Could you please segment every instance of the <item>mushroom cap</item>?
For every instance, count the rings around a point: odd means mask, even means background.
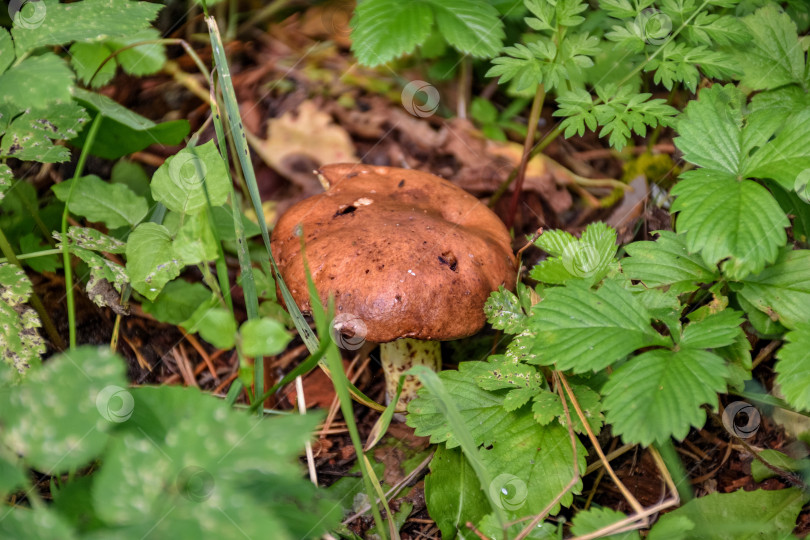
[[[333,293],[337,313],[335,326],[342,334],[375,342],[387,342],[404,337],[428,340],[452,340],[475,334],[485,323],[484,305],[490,293],[502,285],[512,290],[516,277],[516,263],[507,229],[498,217],[476,198],[450,182],[429,173],[399,168],[353,164],[333,164],[316,171],[330,187],[326,192],[308,198],[291,207],[279,220],[273,232],[271,246],[281,274],[302,311],[311,312],[299,235],[303,235],[307,261],[315,285],[323,303]]]

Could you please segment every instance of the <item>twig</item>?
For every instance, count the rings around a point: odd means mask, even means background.
[[[640,514],[643,510],[643,507],[621,481],[614,471],[603,452],[599,443],[577,401],[564,375],[560,372],[556,372],[560,381],[565,388],[589,438],[606,469],[614,482],[636,512]],[[563,403],[565,406],[565,400],[563,397]]]

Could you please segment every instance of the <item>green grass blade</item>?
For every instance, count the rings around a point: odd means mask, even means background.
[[[502,527],[506,523],[506,519],[501,508],[493,499],[489,490],[492,480],[486,467],[479,457],[478,449],[471,434],[467,428],[461,415],[438,375],[432,370],[424,366],[414,366],[406,374],[411,374],[418,377],[426,389],[438,399],[455,438],[459,443],[465,456],[478,477],[481,487]]]

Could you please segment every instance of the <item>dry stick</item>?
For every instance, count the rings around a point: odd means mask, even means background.
[[[636,447],[636,444],[626,444],[611,452],[606,455],[608,461],[612,461],[614,460],[628,451]],[[586,476],[603,467],[602,461],[596,461],[587,467],[584,476]]]
[[[526,138],[524,142],[523,152],[516,179],[516,183],[505,223],[508,230],[513,227],[527,167],[534,141],[537,128],[545,97],[545,88],[543,83],[539,84],[535,95],[533,101],[528,122]]]
[[[189,334],[182,327],[181,330],[184,336],[203,359],[216,383],[219,384],[220,380],[217,374],[210,357],[193,334]]]
[[[570,539],[571,540],[590,540],[602,537],[611,534],[633,530],[645,527],[649,517],[650,516],[670,507],[680,505],[680,498],[675,485],[663,460],[658,452],[654,447],[650,447],[649,450],[669,490],[674,495],[668,500],[666,500],[651,507],[638,514],[633,515],[589,534]]]
[[[782,344],[782,340],[773,340],[765,347],[758,353],[756,357],[752,363],[752,370],[758,366],[761,363],[770,357],[775,349]]]
[[[125,335],[121,334],[121,338],[127,343],[132,350],[136,357],[137,362],[142,369],[147,369],[150,373],[153,369],[152,366],[148,362],[142,355],[138,347],[129,339]]]
[[[314,456],[311,441],[307,440],[305,445],[305,449],[310,480],[318,488],[318,480],[314,462]],[[297,395],[297,401],[299,413],[302,415],[306,415],[306,405],[302,380],[301,376],[295,377],[295,383]]]
[[[571,400],[577,413],[590,440],[609,474],[614,482],[633,508],[636,513],[642,513],[643,507],[629,491],[624,485],[615,473],[602,450],[600,445],[589,424],[564,375],[560,372],[555,372],[558,376]]]
[[[361,357],[359,353],[352,361],[347,371],[347,377],[350,372],[352,375],[348,378],[352,384],[355,384],[360,375],[365,369],[370,361],[370,355],[366,354],[362,364],[357,370],[352,371],[357,362]],[[323,426],[321,433],[323,434],[324,430],[328,430],[334,421],[339,408],[339,402],[337,396],[335,396],[330,406],[329,412]]]
[[[402,488],[415,479],[431,461],[435,452],[436,451],[430,453],[417,467],[406,476],[390,488],[385,494],[385,498],[389,501],[398,495]],[[350,523],[367,512],[371,507],[369,503],[365,503],[357,512],[342,522],[345,525]],[[375,504],[379,504],[379,499]]]
[[[561,398],[572,448],[574,469],[572,478],[563,490],[557,494],[553,500],[538,514],[532,520],[516,537],[515,540],[522,540],[528,536],[534,529],[547,515],[551,510],[562,498],[567,493],[572,489],[580,479],[576,444],[577,440],[574,432],[569,409],[565,397],[559,384],[556,384],[558,393]],[[556,382],[559,382],[557,376],[561,374],[555,370],[553,373]],[[512,524],[507,524],[507,528]]]
[[[594,484],[589,494],[583,507],[586,511],[589,508],[603,477],[605,473],[605,468],[600,468],[596,478],[594,481]],[[615,437],[611,443],[611,447],[609,451],[608,456],[614,451],[618,441]]]

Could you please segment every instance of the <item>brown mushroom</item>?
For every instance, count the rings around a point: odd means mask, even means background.
[[[328,191],[297,203],[281,217],[273,232],[272,249],[282,276],[303,312],[311,311],[299,241],[302,233],[311,275],[322,301],[334,294],[337,315],[333,324],[342,348],[357,349],[364,340],[381,344],[381,360],[385,374],[387,399],[392,400],[400,375],[416,363],[440,370],[440,341],[463,338],[478,332],[485,323],[483,308],[488,295],[502,285],[513,289],[516,276],[516,263],[508,231],[498,217],[476,198],[450,182],[425,172],[387,167],[352,164],[333,164],[316,171]],[[407,377],[397,408],[402,411],[419,386],[417,381]]]

